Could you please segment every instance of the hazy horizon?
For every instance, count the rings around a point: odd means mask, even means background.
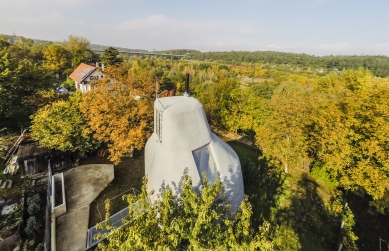
[[[42,0],[30,1],[23,0],[19,1],[0,1],[0,21],[4,24],[0,29],[1,34],[22,36],[28,38],[62,42],[70,35],[86,37],[92,44],[149,50],[191,49],[204,52],[213,51],[273,51],[310,54],[315,56],[334,55],[382,55],[389,56],[389,33],[385,32],[389,17],[387,13],[389,2],[381,0],[366,1],[358,0],[337,1],[333,0],[283,0],[231,1],[210,1],[182,2],[177,0],[165,2],[142,0],[118,1],[96,0],[70,0],[66,1],[56,0]]]

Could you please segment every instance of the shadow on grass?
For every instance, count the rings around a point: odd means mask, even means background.
[[[373,208],[369,206],[369,202],[372,201],[370,197],[366,195],[363,197],[349,193],[347,200],[355,216],[355,221],[356,223],[354,229],[355,233],[359,238],[356,242],[360,250],[379,250],[380,237],[385,241],[389,243],[389,216],[385,215],[375,212]],[[381,244],[381,251],[389,251],[389,245],[382,241]]]
[[[253,226],[256,230],[265,220],[270,222],[273,228],[273,237],[276,250],[337,250],[338,240],[340,232],[341,210],[334,210],[331,205],[335,205],[332,200],[337,199],[340,206],[342,201],[341,194],[330,194],[327,187],[322,184],[320,185],[306,173],[302,172],[294,172],[288,175],[284,173],[278,168],[273,167],[267,163],[266,159],[259,159],[260,155],[260,151],[247,148],[235,142],[228,142],[238,155],[241,162],[244,182],[245,192],[249,197],[253,212],[252,221]]]
[[[240,159],[242,170],[244,184],[245,194],[248,195],[253,211],[252,220],[253,227],[256,229],[265,221],[274,222],[274,213],[281,195],[283,193],[282,188],[286,177],[276,168],[270,166],[265,159],[260,159],[261,153],[258,149],[246,146],[240,142],[230,141],[228,143],[238,155]]]
[[[256,229],[262,224],[264,220],[272,222],[274,220],[274,211],[282,193],[282,187],[285,179],[281,172],[268,166],[265,160],[254,160],[247,158],[242,158],[241,163],[244,181],[245,193],[249,196],[249,200],[252,206],[253,212],[252,225]]]
[[[337,243],[340,231],[340,214],[332,214],[324,202],[318,191],[319,185],[306,174],[303,174],[295,180],[288,178],[288,182],[287,189],[292,192],[289,196],[285,196],[281,202],[280,207],[275,216],[279,226],[275,238],[277,247],[281,250],[337,250]]]

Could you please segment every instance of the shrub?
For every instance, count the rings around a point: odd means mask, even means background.
[[[30,197],[27,199],[27,203],[28,207],[27,209],[28,213],[32,216],[32,215],[36,215],[38,214],[40,210],[41,200],[39,194],[37,194],[32,197]]]
[[[332,189],[334,189],[338,186],[338,182],[337,182],[334,180],[332,178],[329,174],[326,169],[322,164],[321,162],[316,162],[311,170],[311,175],[315,180],[320,181],[324,183],[329,187]]]
[[[61,86],[67,89],[67,90],[71,90],[75,89],[75,85],[73,80],[69,78],[68,78],[63,82],[62,82]]]
[[[35,231],[37,226],[36,217],[34,216],[30,216],[30,217],[27,221],[27,225],[25,229],[24,228],[25,233],[29,236],[33,236],[35,235]]]

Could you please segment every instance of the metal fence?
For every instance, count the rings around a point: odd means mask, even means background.
[[[101,237],[97,239],[97,235],[99,234],[103,234],[110,233],[111,231],[103,227],[103,228],[96,229],[98,228],[95,226],[87,230],[87,240],[86,249],[89,249],[93,247],[103,240],[107,238],[105,237]],[[124,220],[129,214],[129,209],[130,208],[126,207],[109,218],[109,223],[111,226],[118,227],[122,226],[123,222],[123,218]],[[102,221],[104,222],[99,223],[103,225],[108,221],[106,220]]]
[[[107,220],[103,220],[101,214],[100,210],[101,208],[100,207],[105,205],[105,203],[101,203],[103,204],[100,204],[96,207],[100,216],[101,220],[100,224],[103,225],[108,223],[111,226],[115,227],[115,228],[119,227],[123,225],[123,219],[127,219],[129,214],[129,210],[128,206],[114,214],[108,219],[109,223]],[[104,227],[99,229],[95,226],[87,230],[87,239],[86,248],[87,250],[95,246],[100,242],[105,239],[106,239],[106,237],[102,237],[98,238],[97,236],[100,234],[110,234],[111,231]],[[117,199],[121,196],[125,194],[131,194],[135,195],[140,194],[138,190],[134,188],[131,188],[121,193],[110,199],[108,200],[112,202]]]

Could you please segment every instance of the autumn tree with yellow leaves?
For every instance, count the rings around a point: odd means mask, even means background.
[[[315,139],[318,159],[322,161],[323,167],[330,173],[333,178],[337,179],[342,187],[352,190],[358,190],[369,194],[374,200],[373,204],[382,212],[389,207],[389,131],[389,79],[376,78],[368,70],[348,71],[341,72],[340,76],[330,75],[323,78],[318,82],[317,91],[320,95],[319,106],[314,117],[314,126],[312,134]]]
[[[70,67],[70,60],[71,56],[69,52],[61,45],[57,44],[50,44],[44,51],[44,62],[43,66],[51,70],[56,73],[63,73],[63,71],[69,67]]]
[[[303,162],[315,163],[315,167],[324,170],[339,186],[352,191],[360,191],[368,194],[374,199],[372,203],[382,212],[389,208],[389,102],[389,83],[388,79],[374,77],[368,70],[346,70],[339,75],[335,73],[321,78],[313,85],[303,85],[296,83],[288,83],[278,86],[269,105],[270,109],[269,115],[256,130],[257,145],[262,149],[265,156],[282,164],[286,173],[290,167],[297,168],[301,167]]]
[[[296,83],[291,82],[280,85],[276,90],[269,104],[270,111],[268,117],[264,119],[262,124],[256,128],[256,138],[258,146],[263,150],[265,156],[272,160],[282,164],[285,172],[288,173],[291,166],[295,167],[300,165],[304,159],[308,159],[308,154],[309,141],[306,129],[309,122],[310,115],[313,111],[309,108],[310,102],[310,94],[306,88]]]
[[[109,155],[109,159],[115,163],[119,163],[122,157],[131,155],[135,149],[141,150],[152,132],[153,126],[153,103],[155,99],[155,83],[153,75],[150,71],[131,68],[124,64],[121,64],[106,68],[104,79],[96,80],[91,83],[92,87],[92,91],[84,95],[81,105],[81,109],[92,131],[95,138],[106,143],[108,148]]]

